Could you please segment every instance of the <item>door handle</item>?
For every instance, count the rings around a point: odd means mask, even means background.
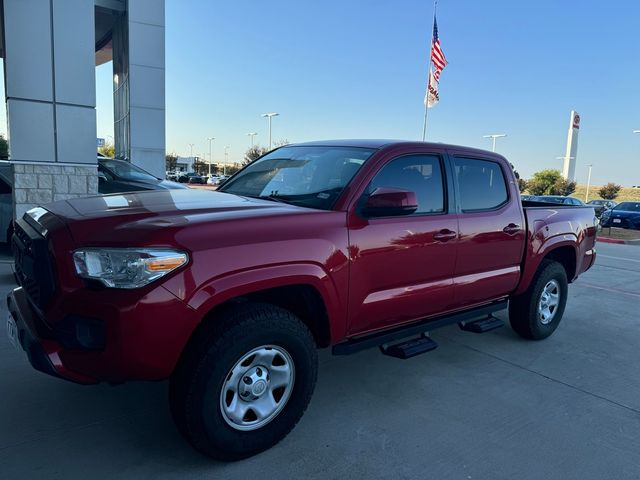
[[[521,229],[520,225],[514,224],[515,223],[510,223],[510,224],[503,228],[503,231],[509,235],[513,235],[519,232]]]
[[[447,229],[443,229],[433,235],[434,240],[442,242],[445,242],[450,240],[456,238],[457,234],[456,232]]]

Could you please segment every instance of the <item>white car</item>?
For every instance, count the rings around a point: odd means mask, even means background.
[[[209,185],[217,185],[220,183],[221,179],[221,177],[216,175],[213,175],[208,178],[207,183]]]

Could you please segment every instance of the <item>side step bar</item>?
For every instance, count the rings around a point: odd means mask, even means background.
[[[490,314],[487,318],[482,319],[470,322],[460,322],[459,326],[461,330],[467,331],[475,333],[483,333],[500,328],[504,326],[504,322]]]
[[[387,344],[439,328],[453,324],[464,322],[469,322],[486,317],[498,311],[506,309],[508,304],[507,299],[484,306],[445,316],[436,317],[420,321],[404,326],[355,338],[353,338],[335,345],[332,348],[333,355],[346,355],[355,353],[362,350],[382,345]]]
[[[438,347],[437,343],[424,333],[422,336],[408,340],[404,342],[391,345],[381,345],[380,349],[383,354],[397,358],[404,359],[411,358],[417,355],[431,351]]]

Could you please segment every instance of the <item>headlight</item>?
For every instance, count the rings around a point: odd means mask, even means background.
[[[127,248],[85,248],[74,251],[73,257],[77,273],[82,278],[100,281],[107,287],[129,289],[142,287],[162,277],[168,273],[180,267],[188,262],[188,257],[186,253],[170,249],[152,248],[131,249]]]

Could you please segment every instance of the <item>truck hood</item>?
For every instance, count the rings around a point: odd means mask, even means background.
[[[65,222],[76,242],[87,243],[120,243],[124,241],[129,243],[152,242],[153,238],[158,238],[157,232],[174,233],[189,226],[192,231],[196,224],[206,224],[256,218],[314,212],[312,210],[267,200],[263,200],[238,196],[231,194],[200,189],[161,190],[79,198],[55,202],[44,207]]]
[[[47,210],[58,215],[71,218],[88,217],[93,218],[143,214],[150,215],[205,212],[220,212],[229,211],[280,208],[286,205],[264,200],[250,198],[202,189],[190,189],[172,189],[152,191],[146,191],[71,199],[60,202],[55,202],[46,206]]]

